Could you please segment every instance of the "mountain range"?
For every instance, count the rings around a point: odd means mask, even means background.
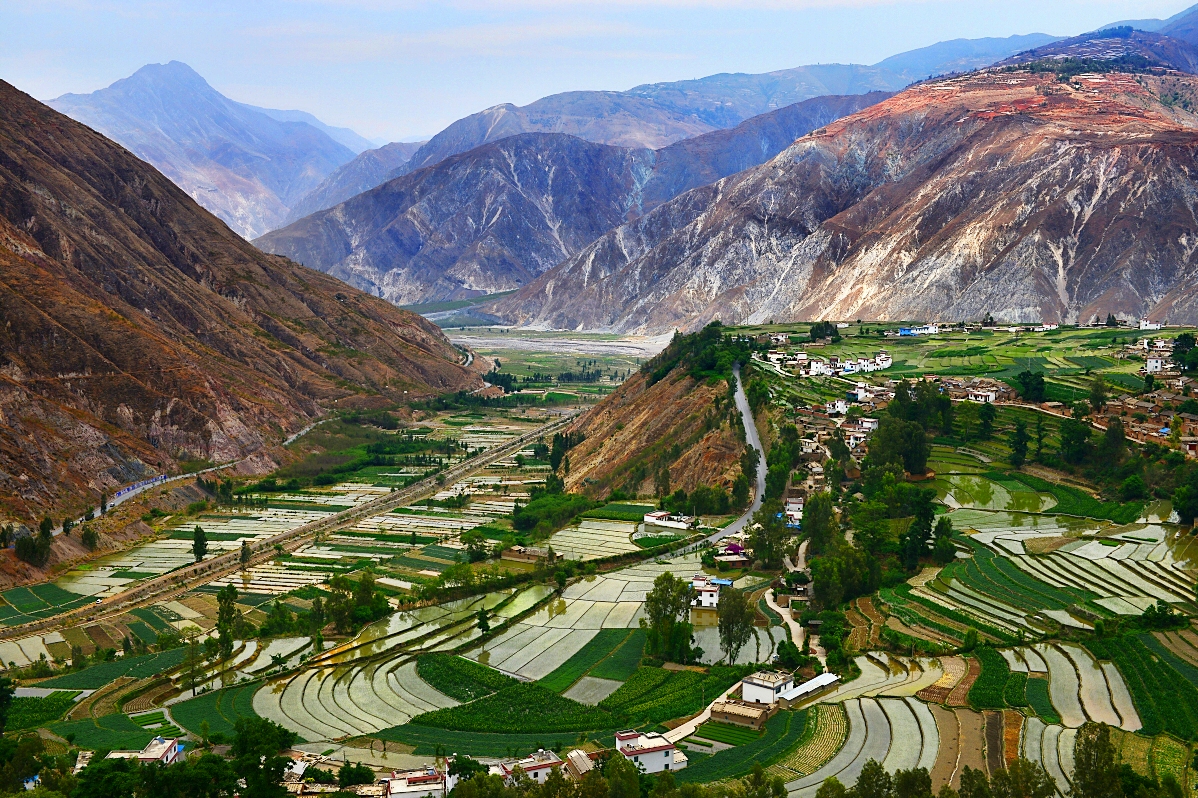
[[[799,140],[769,162],[684,194],[608,233],[519,292],[493,303],[492,310],[511,322],[541,328],[655,333],[697,328],[714,319],[736,324],[781,319],[977,319],[987,314],[1014,321],[1074,322],[1109,313],[1198,322],[1198,276],[1189,245],[1195,233],[1190,198],[1198,192],[1196,120],[1173,97],[1194,108],[1198,79],[1177,73],[1084,75],[1069,83],[1053,72],[1014,67],[921,84]]]
[[[98,502],[100,492],[173,467],[179,461],[225,462],[255,456],[248,469],[272,467],[267,450],[332,408],[366,407],[482,385],[438,328],[420,317],[282,258],[260,252],[196,203],[166,177],[122,147],[0,81],[0,373],[0,502],[14,516],[29,518],[41,507],[69,507],[74,513]]]
[[[503,138],[408,174],[255,240],[256,246],[326,272],[399,305],[473,296],[516,289],[581,249],[611,228],[636,218],[682,192],[757,165],[807,133],[887,97],[884,93],[813,99],[755,117],[731,129],[689,138],[657,150],[599,144],[561,133],[525,133]]]

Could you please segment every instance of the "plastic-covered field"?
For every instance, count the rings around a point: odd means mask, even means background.
[[[582,561],[636,551],[639,547],[631,541],[631,535],[638,529],[635,523],[610,520],[584,519],[576,526],[568,527],[551,536],[547,544],[555,551],[568,559]]]
[[[1142,724],[1123,678],[1113,664],[1098,662],[1091,653],[1079,645],[1062,643],[1058,644],[1040,644],[1032,648],[1005,649],[1001,652],[1008,662],[1018,662],[1032,672],[1048,672],[1049,694],[1053,708],[1060,716],[1062,726],[1075,729],[1088,721],[1101,722],[1129,731],[1140,730]]]
[[[872,759],[882,763],[888,771],[918,767],[932,768],[938,759],[940,742],[936,721],[927,705],[913,698],[854,698],[843,702],[848,725],[845,742],[836,755],[811,774],[786,784],[790,797],[812,798],[826,779],[834,776],[847,786],[855,782],[866,762]]]
[[[857,678],[818,699],[823,703],[833,703],[861,697],[874,697],[878,696],[899,697],[913,696],[938,683],[944,678],[945,672],[937,661],[925,658],[910,658],[893,656],[883,653],[857,656],[854,660],[862,673]]]
[[[1056,782],[1059,794],[1066,795],[1070,786],[1074,763],[1074,750],[1076,742],[1077,729],[1071,729],[1056,725],[1045,725],[1039,718],[1032,717],[1027,719],[1024,729],[1021,753],[1023,757],[1043,765],[1046,771]]]
[[[553,672],[587,644],[602,629],[636,629],[643,614],[644,597],[660,574],[669,571],[679,578],[688,579],[703,568],[697,556],[687,555],[664,562],[641,563],[609,574],[587,577],[567,587],[561,596],[481,647],[468,652],[465,656],[505,672],[532,679],[539,679]],[[781,626],[767,629],[755,628],[755,637],[741,653],[737,663],[768,661],[775,647],[786,635]],[[703,662],[712,663],[722,658],[715,626],[695,628],[696,643],[704,649]]]
[[[253,710],[261,716],[286,726],[310,741],[371,733],[405,723],[417,714],[455,705],[459,703],[432,688],[415,674],[415,657],[424,652],[452,650],[478,636],[476,616],[480,609],[491,611],[509,599],[513,603],[527,600],[520,594],[503,591],[397,614],[363,629],[352,641],[313,657],[308,667],[277,681],[268,682],[254,695]]]

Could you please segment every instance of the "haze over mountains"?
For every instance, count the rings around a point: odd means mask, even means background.
[[[97,505],[99,492],[170,468],[179,460],[227,461],[257,455],[333,407],[350,407],[481,386],[479,378],[460,364],[461,356],[431,323],[322,274],[259,251],[194,202],[171,181],[121,147],[0,81],[0,304],[5,322],[0,331],[0,492],[9,511],[25,518],[68,497]]]
[[[597,144],[561,133],[526,133],[503,138],[406,175],[254,241],[257,246],[337,276],[355,286],[399,304],[474,296],[518,288],[579,250],[611,228],[639,216],[684,191],[759,164],[809,132],[890,95],[873,94],[813,99],[750,119],[737,127],[683,140],[658,150]]]

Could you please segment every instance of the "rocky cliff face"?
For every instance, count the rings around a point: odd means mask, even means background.
[[[683,191],[763,162],[804,134],[889,96],[876,94],[815,99],[746,121],[734,129],[717,131],[655,151],[600,145],[562,134],[523,134],[500,140],[394,180],[255,241],[259,247],[329,273],[367,291],[401,304],[480,295],[519,288],[612,228],[637,217]]]
[[[391,401],[482,384],[458,363],[459,355],[434,325],[321,274],[258,251],[193,202],[167,178],[119,146],[0,81],[0,443],[0,505],[25,518],[52,507],[77,509],[97,504],[99,492],[171,467],[179,459],[235,460],[275,443],[333,407]]]
[[[402,173],[412,155],[423,143],[396,142],[362,152],[351,161],[340,167],[327,177],[320,184],[291,207],[285,221],[289,223],[338,204],[354,196],[377,186]]]
[[[248,239],[280,226],[291,206],[319,185],[332,171],[353,159],[356,153],[306,121],[287,121],[289,112],[265,111],[230,100],[216,91],[184,63],[152,64],[104,89],[86,95],[68,94],[49,102],[52,107],[117,142],[157,168],[195,200]]]
[[[543,328],[654,332],[697,328],[715,318],[730,323],[812,318],[976,319],[988,312],[1011,321],[1073,321],[1111,312],[1130,318],[1145,314],[1174,321],[1198,322],[1198,264],[1194,252],[1198,141],[1192,115],[1162,104],[1161,95],[1194,91],[1194,77],[1109,74],[1060,83],[1053,74],[995,71],[924,84],[804,137],[768,163],[685,194],[612,231],[520,292],[495,303],[492,309],[516,323]]]

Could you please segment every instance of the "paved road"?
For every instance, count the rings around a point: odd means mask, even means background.
[[[743,386],[740,375],[740,364],[734,366],[734,377],[736,382],[735,401],[741,415],[746,434],[746,441],[759,453],[759,463],[757,468],[755,494],[751,505],[743,515],[727,527],[709,536],[707,540],[714,543],[745,528],[762,504],[765,487],[765,456]]]
[[[781,616],[787,625],[791,632],[792,640],[801,653],[805,653],[804,642],[804,631],[802,627],[793,617],[789,608],[784,608],[776,604],[772,587],[764,595],[767,606]]]
[[[680,726],[662,735],[672,743],[676,743],[692,734],[701,725],[710,718],[712,706],[716,703],[724,700],[734,691],[741,686],[739,681],[710,703],[699,715]]]

